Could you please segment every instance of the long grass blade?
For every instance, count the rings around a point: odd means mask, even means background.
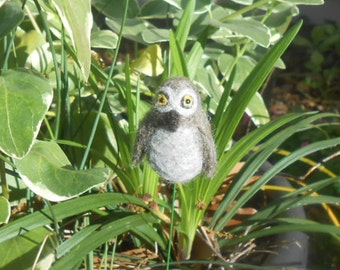
[[[337,138],[328,140],[316,142],[304,147],[297,150],[290,155],[286,157],[281,160],[270,169],[243,194],[237,201],[224,217],[220,219],[215,229],[218,230],[222,229],[224,225],[228,222],[237,211],[241,207],[266,183],[281,171],[288,166],[294,162],[302,157],[317,151],[334,146],[340,144],[340,138]],[[244,184],[250,176],[252,174],[257,171],[256,167],[257,168],[268,158],[268,154],[272,153],[276,146],[276,142],[275,144],[269,145],[267,149],[263,150],[263,152],[256,154],[251,158],[251,162],[245,166],[240,178],[234,182],[240,182]],[[235,199],[238,192],[234,187],[239,190],[240,186],[235,185],[230,193],[234,193],[235,195],[231,197],[229,193],[227,199],[222,202],[220,206],[222,210],[223,209],[232,203],[229,201]],[[214,221],[218,216],[222,213],[219,211],[214,217]],[[272,138],[273,140],[279,140],[277,135]],[[292,129],[296,128],[295,124]]]

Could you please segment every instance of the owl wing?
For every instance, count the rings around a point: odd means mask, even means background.
[[[200,120],[200,124],[198,125],[198,129],[201,135],[203,143],[203,170],[207,177],[211,178],[214,176],[216,168],[217,163],[216,150],[213,137],[211,131],[211,127],[209,122],[204,112],[202,113],[205,115],[201,115]]]
[[[147,151],[148,145],[149,139],[150,141],[151,136],[154,132],[154,126],[152,123],[152,114],[150,113],[145,116],[145,117],[141,123],[139,130],[138,129],[135,145],[133,158],[132,163],[133,161],[133,166],[135,166],[139,163],[140,163],[144,155]]]

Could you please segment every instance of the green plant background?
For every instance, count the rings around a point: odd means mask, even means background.
[[[161,82],[172,76],[186,76],[193,80],[202,96],[204,107],[211,118],[218,155],[218,169],[213,179],[207,180],[201,175],[189,183],[178,185],[178,204],[175,217],[176,244],[170,256],[178,268],[181,263],[200,264],[194,259],[201,259],[204,265],[215,254],[217,264],[238,267],[247,266],[245,261],[232,260],[233,248],[242,247],[255,239],[284,232],[297,231],[327,234],[332,240],[335,250],[339,248],[339,222],[337,217],[339,200],[340,172],[327,168],[327,162],[318,168],[317,180],[302,182],[295,170],[290,172],[292,187],[285,195],[261,206],[256,212],[237,226],[228,226],[242,209],[262,190],[270,190],[270,179],[301,163],[307,164],[306,171],[323,158],[339,151],[340,137],[330,135],[327,130],[330,126],[338,128],[338,114],[313,112],[288,114],[272,121],[260,91],[274,69],[286,67],[281,57],[298,33],[303,22],[291,23],[298,12],[298,4],[322,4],[321,0],[292,1],[246,0],[228,1],[217,4],[210,1],[150,0],[142,4],[135,0],[106,1],[102,0],[84,1],[50,0],[4,1],[0,3],[0,102],[0,163],[2,195],[0,199],[0,239],[1,269],[78,269],[80,265],[88,269],[94,269],[95,252],[101,259],[101,267],[112,267],[126,242],[132,248],[160,249],[158,259],[147,263],[149,267],[165,266],[168,239],[168,226],[171,213],[171,188],[150,167],[146,161],[137,168],[131,167],[131,157],[138,124],[150,107],[154,92]],[[321,205],[322,218],[315,220],[281,218],[285,210],[303,205],[307,207],[316,204]],[[202,236],[202,229],[213,233],[211,240],[216,241],[219,251],[208,252],[201,258],[192,252],[195,239]],[[324,134],[303,147],[288,148],[294,137],[310,133],[320,129]],[[237,130],[245,116],[250,119],[252,130],[241,138],[237,137]],[[267,160],[275,160],[273,166],[255,181],[250,181]],[[208,210],[217,195],[224,195],[213,213]],[[23,204],[27,209],[14,216],[10,211]],[[289,150],[289,154],[277,157],[280,148]],[[242,161],[243,167],[234,176],[234,170]],[[327,266],[334,266],[337,262],[333,259]],[[339,190],[330,194],[326,189]],[[316,152],[320,157],[313,163]]]

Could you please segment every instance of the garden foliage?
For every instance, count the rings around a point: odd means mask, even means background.
[[[0,0],[0,170],[2,193],[0,197],[0,240],[0,269],[77,269],[83,263],[87,269],[93,269],[93,251],[100,251],[105,265],[109,253],[113,262],[120,243],[129,238],[134,247],[159,248],[159,259],[166,259],[171,195],[169,188],[150,167],[146,161],[138,167],[132,167],[131,156],[139,121],[149,109],[154,92],[161,82],[172,76],[186,76],[193,81],[201,93],[204,107],[211,118],[218,155],[218,166],[215,178],[208,180],[201,176],[188,183],[178,186],[178,208],[175,215],[176,245],[172,251],[173,260],[187,260],[194,256],[192,249],[199,227],[204,226],[214,233],[213,239],[219,240],[219,250],[228,250],[252,239],[289,231],[302,231],[328,233],[339,242],[340,229],[338,221],[329,205],[340,203],[336,196],[320,195],[322,188],[340,185],[339,173],[323,169],[320,178],[312,183],[297,181],[286,195],[265,205],[243,223],[232,228],[227,226],[239,211],[261,190],[270,189],[268,182],[287,167],[316,152],[326,149],[333,151],[340,142],[339,138],[329,138],[326,134],[322,139],[295,150],[275,164],[255,181],[249,181],[292,134],[338,124],[338,115],[330,113],[296,113],[271,121],[260,91],[274,68],[285,68],[281,57],[300,29],[302,22],[291,24],[293,17],[298,14],[298,4],[322,4],[322,0],[258,0],[211,1],[201,0],[151,0],[147,1],[127,0],[80,0],[12,1]],[[325,206],[330,222],[280,218],[286,209],[313,204]],[[240,139],[235,136],[238,126],[246,114],[255,128]],[[220,204],[207,219],[208,208],[216,197],[223,194]],[[244,161],[242,169],[229,181],[234,168]],[[16,215],[10,211],[24,205],[26,210]],[[71,230],[71,237],[67,237],[66,230]],[[233,263],[227,258],[222,263]]]

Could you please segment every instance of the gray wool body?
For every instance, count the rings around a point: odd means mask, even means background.
[[[146,155],[152,168],[163,178],[170,182],[186,182],[203,172],[207,177],[211,178],[214,174],[216,166],[216,152],[209,122],[205,113],[202,107],[200,95],[194,86],[187,78],[181,77],[176,77],[170,79],[163,84],[157,93],[155,103],[153,107],[143,120],[138,131],[137,136],[133,161],[134,165],[138,164],[142,159],[144,155]]]

